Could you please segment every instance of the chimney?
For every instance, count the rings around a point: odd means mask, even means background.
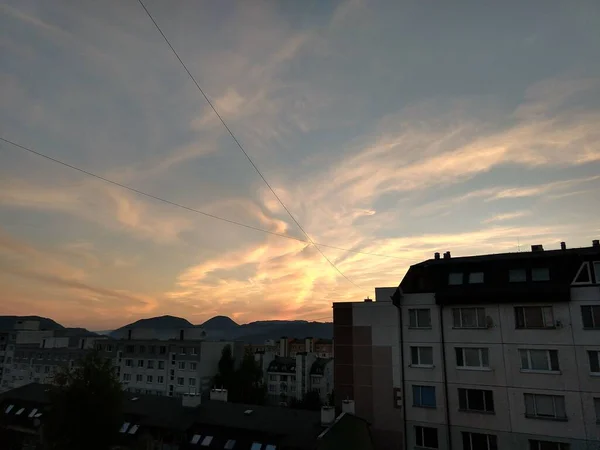
[[[532,245],[531,247],[531,251],[534,252],[543,252],[544,250],[543,245],[538,244],[536,245]]]
[[[561,250],[566,250],[566,244],[565,242],[561,242],[560,244]]]
[[[435,252],[434,254],[434,258],[435,260],[439,260],[440,258],[440,254],[439,252]]]
[[[451,255],[450,251],[446,251],[448,252],[445,252],[443,257],[445,258],[443,259],[451,259]]]
[[[228,393],[227,389],[215,389],[217,388],[210,390],[210,400],[213,401],[218,401],[227,402],[228,398]]]
[[[321,409],[321,425],[326,427],[331,425],[334,423],[335,419],[335,408],[332,406],[322,406]]]
[[[188,408],[195,408],[201,404],[201,398],[200,394],[187,393],[182,395],[182,406]]]
[[[368,298],[364,299],[364,302],[372,302],[372,299],[371,299],[367,297]]]
[[[348,414],[355,414],[355,405],[354,400],[351,400],[347,399],[342,401],[342,412],[344,412]]]
[[[592,246],[595,247],[600,247],[600,240],[597,239],[592,241]]]

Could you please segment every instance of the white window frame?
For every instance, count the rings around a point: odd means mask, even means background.
[[[548,329],[556,329],[556,324],[554,315],[554,311],[552,305],[528,305],[524,306],[514,306],[515,314],[515,329],[531,329],[535,330]],[[537,327],[529,326],[526,322],[526,315],[525,310],[528,308],[540,308],[542,313],[542,318],[544,323],[542,327]],[[517,310],[519,309],[523,310],[523,317],[524,327],[518,327],[517,314]],[[547,321],[547,312],[550,311],[551,320],[549,324]]]
[[[452,272],[448,274],[448,285],[460,285],[464,284],[464,273],[460,272]]]
[[[489,361],[489,349],[484,347],[455,347],[455,355],[456,357],[456,352],[461,351],[462,361],[463,365],[459,365],[457,360],[457,368],[467,370],[490,370]],[[466,365],[467,359],[465,354],[465,350],[477,350],[478,352],[479,365],[475,366],[470,366]],[[483,355],[486,354],[487,364],[488,365],[484,365],[484,360]]]
[[[409,318],[409,328],[414,329],[432,329],[431,320],[431,308],[408,308]],[[420,311],[427,311],[429,319],[427,324],[420,324],[418,319]],[[414,323],[413,321],[414,318]]]
[[[422,449],[431,449],[435,450],[439,449],[439,438],[438,431],[436,427],[414,426],[415,436],[415,448]],[[425,430],[435,430],[436,436],[436,440],[438,444],[436,447],[425,446]],[[421,445],[419,445],[419,438],[420,436]]]
[[[470,272],[469,274],[468,283],[471,284],[483,284],[484,282],[484,272]]]
[[[580,267],[575,276],[571,284],[574,285],[588,285],[593,283],[593,278],[591,273],[590,264],[589,262],[584,262]],[[584,270],[587,273],[589,281],[579,282],[576,281]]]
[[[521,367],[520,371],[528,373],[549,373],[560,374],[560,363],[558,360],[558,351],[553,349],[538,349],[524,348],[518,350],[520,359]],[[546,369],[537,369],[533,368],[531,352],[546,352],[546,360],[547,364]],[[557,361],[559,365],[557,369],[552,369],[551,356],[551,352],[555,352]],[[528,368],[523,368],[523,354],[526,354],[527,358]]]
[[[431,346],[411,346],[410,348],[411,358],[411,362],[410,366],[413,367],[430,368],[434,367],[433,360],[433,347]],[[422,359],[421,350],[426,348],[431,350],[431,363],[422,363]],[[417,359],[418,359],[417,363],[414,362],[412,358],[413,354],[413,348],[417,348]]]
[[[487,329],[486,314],[486,309],[483,307],[458,307],[456,308],[452,308],[452,314],[453,328],[458,329]],[[463,311],[468,310],[475,310],[475,314],[477,325],[473,327],[474,326],[464,326]],[[483,319],[482,319],[484,323],[480,324],[480,319],[479,312],[483,309]],[[457,318],[456,313],[458,313],[459,323],[457,327],[455,318]]]
[[[496,444],[495,448],[497,449],[498,448],[497,441],[497,437],[498,436],[486,433],[464,432],[460,432],[462,433],[463,445],[463,449],[464,447],[464,440],[466,436],[468,436],[468,440],[469,450],[486,450],[486,449],[476,448],[473,447],[473,443],[472,438],[473,435],[482,435],[486,436],[487,445],[487,449],[487,450],[491,450],[492,448],[491,444],[490,443],[491,438],[495,439],[496,440]]]
[[[541,394],[529,393],[524,393],[525,411],[525,417],[528,418],[542,419],[557,420],[563,420],[567,419],[565,400],[564,396],[556,395]],[[540,415],[537,411],[537,397],[548,397],[552,398],[554,414],[553,416],[544,415]],[[527,402],[526,398],[529,396],[533,399],[534,413],[528,415],[526,406]],[[562,399],[563,404],[563,408],[565,411],[565,416],[558,416],[557,411],[557,400]]]
[[[594,320],[594,308],[599,308],[600,310],[600,304],[593,304],[591,305],[582,305],[581,304],[580,309],[582,320],[583,329],[586,330],[593,330],[600,329],[600,323],[596,323]],[[586,327],[583,318],[583,312],[584,308],[590,308],[591,310],[590,312],[592,320],[592,326],[590,327]]]
[[[463,411],[480,413],[493,414],[495,413],[495,404],[493,400],[493,391],[489,389],[462,388],[458,388],[459,407],[459,411]],[[469,402],[469,391],[481,392],[483,399],[484,410],[477,409],[470,407]],[[460,408],[460,393],[461,389],[465,391],[466,408]],[[488,409],[486,398],[486,392],[492,392],[492,402],[491,409]]]

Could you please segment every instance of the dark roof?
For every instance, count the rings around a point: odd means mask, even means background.
[[[277,372],[284,372],[295,373],[296,359],[292,357],[275,357],[275,359],[269,364],[268,371]]]
[[[136,424],[151,427],[162,428],[166,428],[174,430],[185,431],[194,423],[194,409],[182,407],[182,399],[173,397],[133,394],[125,391],[124,395],[123,412],[126,419],[134,420]]]
[[[351,414],[342,413],[330,428],[326,430],[319,437],[316,450],[373,450],[374,448],[368,423],[364,420]]]
[[[582,263],[600,259],[600,247],[589,247],[560,250],[540,251],[483,255],[476,256],[432,259],[411,266],[400,284],[401,293],[418,293],[435,292],[438,304],[469,301],[471,296],[474,302],[488,301],[496,303],[506,301],[515,302],[538,301],[569,301],[570,285]],[[531,271],[536,268],[549,268],[550,280],[542,282],[532,281]],[[514,269],[524,269],[528,277],[525,282],[513,283],[509,282],[509,272]],[[484,282],[479,284],[468,284],[467,275],[473,272],[484,272]],[[464,283],[457,285],[449,286],[448,279],[450,273],[463,273]],[[394,301],[399,301],[397,294]]]
[[[331,361],[334,358],[317,358],[313,364],[312,364],[310,372],[311,374],[322,375],[324,372],[325,367],[327,363]]]

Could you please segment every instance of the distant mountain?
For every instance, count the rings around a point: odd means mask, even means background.
[[[0,316],[0,329],[13,329],[17,322],[31,320],[40,322],[39,330],[58,330],[66,328],[60,324],[49,318],[42,317],[38,316]]]
[[[316,338],[333,339],[333,323],[328,323],[301,321],[258,321],[240,325],[227,316],[216,316],[197,326],[206,330],[208,339],[240,340],[249,343],[262,343],[266,340],[273,339],[278,339],[284,336],[298,338],[311,337]],[[127,329],[134,328],[153,328],[158,329],[188,328],[196,326],[185,319],[172,316],[163,316],[147,319],[142,319],[113,331],[109,335],[115,338],[123,338]]]
[[[201,326],[206,330],[232,330],[241,326],[230,318],[226,316],[216,316],[204,322]]]
[[[152,328],[158,330],[179,329],[196,327],[191,323],[183,318],[167,315],[145,319],[141,319],[135,322],[126,325],[110,333],[111,337],[119,338],[123,337],[127,329],[136,328]]]

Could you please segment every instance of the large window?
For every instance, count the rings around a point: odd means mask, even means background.
[[[509,282],[526,282],[527,278],[525,269],[513,269],[509,271]]]
[[[588,356],[590,368],[590,372],[597,375],[600,375],[600,351],[588,351]]]
[[[154,360],[148,360],[147,363],[147,368],[149,369],[153,369],[154,367]]]
[[[533,440],[529,440],[529,450],[570,450],[570,445],[566,443],[549,441]]]
[[[433,354],[432,347],[411,347],[411,365],[419,367],[433,367]]]
[[[438,449],[438,437],[436,428],[429,427],[415,426],[415,447],[419,448],[432,449]]]
[[[418,407],[424,407],[435,408],[436,404],[435,387],[431,386],[413,385],[413,406]]]
[[[583,325],[583,329],[600,329],[600,305],[587,305],[585,306],[581,306],[581,310]]]
[[[594,398],[594,402],[596,418],[596,421],[599,425],[600,423],[600,398]]]
[[[497,437],[494,435],[487,434],[466,432],[462,432],[463,450],[498,450],[497,441]]]
[[[136,377],[136,382],[142,382],[143,380],[143,376],[141,374],[137,374]]]
[[[482,272],[471,272],[473,273],[469,273],[469,283],[472,284],[479,284],[484,282],[484,273]]]
[[[532,328],[536,329],[553,328],[555,327],[552,306],[528,306],[526,307],[515,307],[515,323],[517,329],[525,329]]]
[[[596,283],[600,283],[600,261],[598,261],[593,263],[594,270]]]
[[[547,268],[536,268],[532,269],[532,281],[546,281],[550,280],[550,276],[549,269]]]
[[[476,348],[458,347],[455,348],[456,358],[456,363],[457,367],[466,368],[489,368],[489,363],[488,348]]]
[[[472,307],[468,308],[452,308],[453,316],[453,324],[454,328],[486,328],[485,308],[479,307]]]
[[[493,413],[494,411],[493,391],[489,390],[458,388],[459,405],[459,409],[465,411],[486,412]]]
[[[451,285],[459,285],[463,284],[463,273],[450,273],[448,279],[448,284]]]
[[[142,359],[138,360],[138,367],[144,367],[144,361],[145,360]]]
[[[409,315],[409,328],[431,328],[431,310],[423,308],[424,309],[408,309]]]
[[[521,362],[521,370],[526,371],[559,371],[558,350],[546,350],[520,349],[519,351]]]
[[[524,395],[526,411],[526,417],[532,418],[553,419],[566,419],[566,414],[564,396],[547,395],[526,393]]]

